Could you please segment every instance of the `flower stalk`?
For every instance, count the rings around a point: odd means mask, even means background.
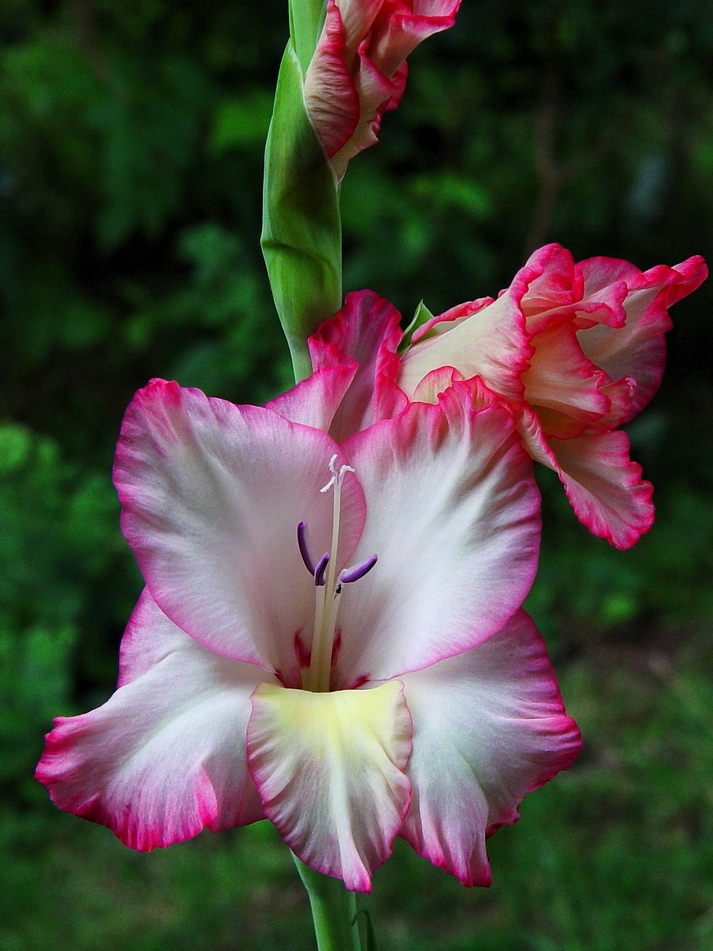
[[[308,893],[313,917],[318,951],[363,951],[357,920],[356,895],[345,888],[342,881],[315,871],[298,859],[293,852],[293,858],[299,873]]]

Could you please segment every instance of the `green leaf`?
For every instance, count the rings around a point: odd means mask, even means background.
[[[404,332],[402,340],[399,346],[399,353],[403,353],[411,344],[413,333],[424,324],[431,320],[434,316],[426,306],[422,299],[414,312],[414,316]]]

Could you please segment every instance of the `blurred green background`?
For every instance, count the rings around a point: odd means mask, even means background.
[[[261,161],[277,67],[286,36],[286,3],[237,0],[4,0],[0,16],[0,361],[0,951],[227,951],[313,948],[307,903],[288,855],[269,825],[210,836],[145,856],[129,852],[105,829],[57,812],[31,775],[53,716],[82,712],[107,698],[115,683],[117,644],[141,583],[121,534],[109,469],[122,414],[134,390],[156,375],[239,402],[262,402],[289,385],[289,368],[259,254]],[[541,570],[528,606],[546,636],[570,711],[581,724],[586,746],[575,768],[525,800],[522,822],[492,838],[493,889],[469,891],[398,843],[395,855],[376,876],[372,908],[385,951],[708,951],[713,945],[713,587],[713,383],[711,375],[713,282],[675,308],[666,384],[630,430],[634,451],[657,488],[658,522],[631,552],[617,552],[579,526],[554,479],[542,477],[546,519]],[[372,287],[410,315],[422,297],[434,312],[505,287],[533,247],[557,239],[580,258],[598,254],[628,258],[643,269],[701,253],[713,260],[713,5],[707,0],[540,0],[464,0],[457,26],[416,50],[402,107],[384,118],[381,144],[353,160],[344,185],[345,288]]]

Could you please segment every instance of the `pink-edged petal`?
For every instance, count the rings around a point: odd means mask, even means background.
[[[247,746],[250,768],[266,812],[297,857],[316,870],[342,879],[349,890],[370,892],[372,872],[387,858],[410,802],[410,785],[404,773],[411,751],[411,720],[400,683],[393,682],[371,689],[317,693],[260,685],[253,694]]]
[[[445,0],[445,2],[417,4],[387,1],[383,4],[381,14],[375,22],[368,48],[370,57],[386,75],[392,75],[411,52],[427,37],[452,27],[460,4],[460,0]]]
[[[502,630],[474,649],[402,678],[405,694],[413,721],[413,750],[407,771],[412,785],[412,803],[401,833],[419,854],[458,877],[464,885],[489,885],[491,879],[485,844],[486,836],[500,826],[514,823],[518,817],[518,807],[526,793],[541,786],[559,771],[570,767],[582,743],[575,723],[566,714],[544,643],[525,612],[519,612]]]
[[[631,376],[636,382],[636,388],[626,422],[647,404],[660,384],[665,358],[665,334],[671,327],[668,308],[698,287],[707,276],[707,268],[702,258],[695,256],[672,268],[660,265],[643,273],[626,261],[604,258],[593,258],[578,265],[583,277],[585,293],[593,295],[615,282],[623,282],[628,289],[623,305],[626,315],[626,325],[618,329],[601,325],[580,331],[579,338],[585,354],[613,380]]]
[[[314,586],[299,554],[296,532],[299,521],[307,521],[316,551],[330,550],[332,499],[320,491],[330,478],[329,461],[334,454],[337,466],[346,463],[335,443],[323,432],[296,424],[265,408],[234,405],[163,381],[154,381],[134,398],[123,423],[114,476],[123,506],[122,528],[134,551],[151,594],[170,619],[206,647],[228,657],[280,671],[289,683],[300,674],[294,651],[294,637],[312,619]],[[338,563],[347,564],[359,536],[365,515],[364,496],[356,478],[348,472],[342,487],[342,514]]]
[[[406,397],[394,382],[398,374],[399,360],[396,352],[401,339],[400,314],[388,301],[371,291],[366,290],[348,294],[343,308],[332,318],[324,322],[309,341],[310,353],[315,371],[356,361],[358,368],[328,431],[340,443],[355,432],[368,426],[376,420],[395,415],[406,405]]]
[[[123,684],[105,705],[79,717],[57,718],[36,773],[58,808],[108,826],[127,846],[144,852],[190,838],[206,827],[215,831],[249,823],[263,818],[261,802],[248,772],[245,739],[252,693],[259,682],[277,680],[261,668],[214,655],[176,627],[144,592],[130,623],[123,659]]]
[[[414,4],[395,0],[327,0],[325,24],[312,60],[306,72],[304,88],[308,112],[337,177],[342,178],[350,159],[360,151],[375,143],[384,111],[396,108],[405,88],[407,72],[406,57],[424,38],[452,26],[460,0],[436,0]]]
[[[510,400],[521,399],[524,390],[521,377],[532,354],[532,348],[527,335],[523,316],[519,306],[518,293],[512,294],[508,292],[485,307],[481,307],[469,315],[459,313],[453,320],[453,325],[433,335],[420,340],[409,348],[402,358],[398,384],[409,397],[413,396],[419,383],[431,371],[440,367],[454,367],[466,379],[477,375],[483,377],[492,388]]]
[[[422,17],[437,18],[455,16],[460,6],[461,0],[412,0],[411,5],[414,15]]]
[[[496,393],[488,387],[481,377],[475,376],[464,382],[459,371],[449,367],[442,367],[429,373],[418,386],[413,398],[414,402],[420,402],[438,404],[440,398],[447,390],[456,385],[469,391],[470,399],[473,409],[478,410],[495,404],[505,409],[515,418],[512,408]]]
[[[616,548],[625,549],[631,547],[653,525],[654,509],[651,500],[653,490],[651,484],[641,479],[641,467],[629,459],[629,443],[627,435],[621,431],[588,434],[569,439],[545,439],[537,415],[524,405],[518,417],[518,429],[524,445],[532,458],[557,472],[576,515],[593,534],[608,539]]]
[[[654,508],[651,500],[653,489],[650,483],[642,480],[640,465],[630,460],[628,436],[622,430],[598,434],[589,434],[570,440],[550,439],[550,446],[556,461],[556,466],[568,498],[578,518],[597,536],[605,538],[618,549],[627,549],[636,543],[641,535],[649,530],[654,520]]]
[[[418,384],[412,395],[412,401],[437,404],[439,396],[455,383],[464,381],[460,371],[450,367],[441,367],[429,372]],[[472,380],[481,380],[478,376]]]
[[[359,46],[357,64],[354,69],[354,82],[359,95],[360,109],[359,121],[350,139],[332,158],[332,166],[338,179],[342,178],[349,161],[357,154],[377,142],[383,113],[397,108],[405,89],[408,69],[404,62],[391,77],[387,76],[368,58],[364,51],[364,42]]]
[[[630,419],[633,414],[632,408],[636,393],[637,385],[634,377],[623,377],[601,387],[601,393],[609,399],[611,406],[609,412],[591,427],[597,432],[601,432],[617,427]]]
[[[558,245],[549,245],[535,252],[518,272],[510,286],[494,301],[485,298],[455,307],[424,325],[414,336],[415,341],[403,357],[398,383],[407,395],[412,396],[421,380],[431,371],[439,367],[454,367],[466,379],[478,375],[495,391],[515,404],[524,397],[523,375],[527,370],[535,352],[532,337],[550,323],[550,316],[540,317],[554,301],[559,305],[571,307],[577,295],[572,289],[573,264],[570,254]]]
[[[485,297],[457,305],[440,315],[433,316],[413,332],[411,339],[413,345],[428,335],[444,333],[456,326],[455,321],[461,322],[494,302],[494,297]]]
[[[308,377],[286,392],[267,403],[266,408],[278,413],[290,421],[327,432],[332,425],[335,414],[339,408],[353,380],[358,368],[355,361],[345,360],[339,364],[328,366],[316,370]]]
[[[360,119],[360,99],[347,63],[348,50],[340,10],[335,0],[328,0],[325,24],[318,44],[305,76],[304,89],[305,103],[312,122],[328,158],[332,158],[353,136]]]
[[[362,677],[383,681],[471,648],[492,634],[521,605],[534,577],[539,540],[539,499],[529,459],[520,445],[508,409],[495,404],[476,411],[470,384],[457,383],[441,395],[438,407],[414,402],[398,418],[381,422],[349,439],[343,448],[358,472],[368,503],[367,522],[353,561],[359,562],[376,553],[380,560],[364,579],[345,587],[338,617],[343,635],[337,658],[342,685],[351,686]]]
[[[522,300],[522,307],[527,319],[528,330],[533,336],[543,332],[552,321],[572,320],[578,329],[600,323],[615,327],[623,326],[627,317],[622,304],[628,290],[625,281],[621,280],[597,286],[585,287],[585,281],[580,266],[575,264],[569,251],[556,244],[550,244],[535,252],[528,262],[528,266],[535,266],[542,272],[530,284]]]
[[[130,617],[120,644],[119,653],[119,672],[117,688],[125,686],[149,672],[168,656],[188,646],[187,635],[182,630],[169,620],[156,604],[147,588],[144,589]]]
[[[539,333],[545,327],[549,312],[567,310],[581,297],[582,281],[577,282],[574,262],[570,252],[559,245],[553,243],[540,248],[531,255],[525,267],[533,272],[527,283],[527,288],[521,299],[521,306],[526,317],[529,331],[533,334]]]
[[[611,411],[611,401],[602,391],[602,387],[611,382],[605,373],[586,358],[578,341],[576,330],[571,320],[550,325],[533,339],[534,351],[530,361],[530,367],[521,375],[525,388],[524,398],[530,405],[556,411],[581,422],[592,423],[600,419]],[[556,429],[554,434],[561,435]]]
[[[347,46],[350,50],[355,50],[359,43],[369,32],[385,0],[337,0],[345,32],[345,38]]]

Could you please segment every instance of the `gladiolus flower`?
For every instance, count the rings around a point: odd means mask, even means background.
[[[342,878],[350,890],[369,890],[372,871],[389,855],[396,834],[468,885],[490,883],[484,836],[500,825],[514,822],[522,796],[571,763],[580,745],[576,725],[566,716],[542,640],[520,606],[534,575],[539,537],[538,494],[508,408],[495,404],[478,410],[470,383],[455,385],[433,405],[415,403],[338,444],[327,432],[357,370],[347,362],[318,372],[265,408],[239,406],[158,380],[138,393],[127,412],[117,452],[115,479],[123,506],[122,526],[147,582],[121,645],[119,688],[105,705],[84,715],[57,720],[36,773],[60,808],[107,825],[129,847],[145,851],[187,839],[206,827],[215,831],[269,817],[298,857],[316,870]]]
[[[641,467],[630,460],[628,436],[617,428],[632,419],[650,400],[661,380],[665,354],[665,334],[671,325],[667,308],[697,288],[708,274],[701,257],[693,257],[672,268],[662,265],[643,273],[628,262],[601,257],[575,263],[567,250],[553,244],[536,251],[498,299],[487,298],[462,304],[426,322],[413,334],[412,343],[400,360],[396,353],[401,337],[398,311],[370,292],[350,296],[342,312],[320,328],[311,343],[315,366],[327,366],[351,356],[357,339],[362,350],[371,348],[372,356],[358,358],[374,372],[366,387],[373,395],[369,406],[346,417],[342,409],[342,437],[361,417],[374,420],[402,408],[404,398],[431,402],[455,380],[479,378],[492,395],[480,388],[485,401],[496,395],[512,407],[523,444],[534,459],[557,471],[577,517],[594,533],[621,549],[632,546],[653,523],[652,486],[641,479]],[[383,327],[380,340],[376,335],[376,326]]]
[[[350,158],[376,142],[383,112],[396,108],[404,91],[407,73],[406,57],[424,38],[453,26],[460,0],[327,0],[326,18],[322,34],[305,77],[304,94],[310,118],[337,175],[341,179]]]

